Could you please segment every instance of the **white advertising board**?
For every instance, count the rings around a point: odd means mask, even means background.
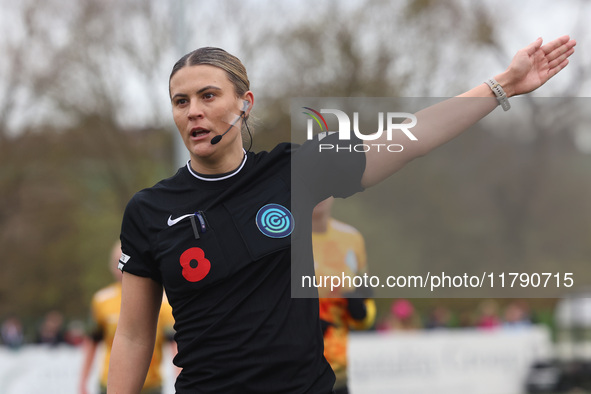
[[[462,329],[388,333],[355,333],[350,336],[349,349],[349,374],[350,390],[352,394],[379,394],[392,393],[415,394],[459,394],[463,393],[478,394],[523,394],[525,381],[530,367],[534,361],[551,357],[552,347],[549,331],[544,327],[533,326],[514,330],[508,329],[488,330]]]

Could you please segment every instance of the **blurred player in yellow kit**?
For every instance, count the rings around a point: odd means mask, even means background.
[[[92,299],[91,308],[91,324],[90,337],[85,339],[84,350],[84,356],[79,390],[79,394],[88,394],[88,380],[93,362],[100,342],[104,343],[104,355],[100,372],[100,394],[106,393],[107,379],[111,349],[120,313],[121,295],[121,278],[123,274],[118,268],[118,264],[121,254],[121,245],[118,241],[113,248],[108,266],[116,280],[116,282],[96,292]],[[163,376],[160,369],[163,356],[163,346],[170,342],[172,353],[176,354],[176,344],[172,338],[174,334],[172,310],[164,294],[159,316],[156,341],[154,351],[143,389],[142,394],[162,394]],[[171,368],[175,367],[171,363]]]
[[[348,334],[350,329],[358,330],[370,328],[374,323],[376,314],[375,302],[371,299],[367,298],[370,294],[369,289],[360,289],[345,287],[336,288],[331,291],[330,287],[319,287],[320,307],[320,318],[323,326],[324,342],[324,355],[336,374],[335,394],[348,394],[347,379],[347,348]],[[356,229],[331,217],[331,209],[335,198],[331,198],[323,201],[316,206],[313,213],[312,231],[314,262],[317,277],[330,276],[361,276],[366,273],[367,263],[364,239]]]

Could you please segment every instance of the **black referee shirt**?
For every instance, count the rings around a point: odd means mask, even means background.
[[[316,204],[331,195],[345,197],[361,190],[360,181],[365,165],[365,155],[345,152],[318,152],[318,141],[309,141],[302,145],[280,144],[270,152],[248,153],[239,168],[232,173],[209,178],[194,173],[189,165],[180,169],[176,175],[136,194],[129,203],[124,214],[121,236],[123,253],[121,263],[122,271],[151,278],[163,284],[173,309],[178,350],[174,363],[183,369],[176,383],[176,393],[331,393],[335,376],[323,356],[323,338],[319,323],[317,298],[291,298],[292,244],[295,272],[313,272],[311,237],[311,212]],[[322,142],[338,137],[334,134]]]

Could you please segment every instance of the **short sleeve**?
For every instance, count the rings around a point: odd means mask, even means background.
[[[365,153],[354,149],[363,142],[355,137],[345,143],[338,139],[338,133],[328,135],[320,140],[317,135],[314,139],[305,142],[292,157],[292,178],[296,186],[302,185],[315,196],[316,201],[320,201],[331,196],[345,198],[364,190],[361,184],[361,179],[365,170]]]
[[[159,283],[162,283],[161,275],[154,260],[147,228],[144,224],[140,205],[136,194],[128,204],[123,217],[121,232],[122,255],[119,264],[119,270],[143,277],[148,277],[153,279]]]

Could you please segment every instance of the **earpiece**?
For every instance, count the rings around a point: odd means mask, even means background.
[[[243,103],[242,112],[246,112],[246,111],[250,106],[250,102],[247,100],[243,100]]]

